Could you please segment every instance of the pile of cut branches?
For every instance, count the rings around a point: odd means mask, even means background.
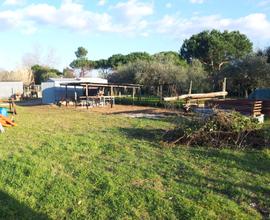
[[[227,112],[219,110],[214,110],[214,114],[208,117],[198,117],[187,122],[177,126],[174,130],[171,130],[165,133],[164,137],[164,141],[169,143],[176,144],[180,144],[190,146],[206,146],[218,148],[226,147],[233,148],[240,148],[249,147],[258,148],[268,146],[270,146],[270,141],[266,131],[263,129],[262,125],[258,124],[257,120],[249,117],[244,116],[237,112]]]

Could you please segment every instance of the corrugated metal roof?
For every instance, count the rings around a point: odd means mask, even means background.
[[[47,81],[50,82],[67,83],[74,83],[78,82],[83,83],[103,83],[107,84],[108,82],[108,80],[107,79],[97,78],[92,77],[90,78],[51,78]]]

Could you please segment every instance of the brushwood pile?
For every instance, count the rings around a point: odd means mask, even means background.
[[[228,147],[229,148],[262,148],[270,146],[270,131],[261,124],[259,124],[257,120],[240,114],[240,113],[233,111],[229,112],[215,109],[213,114],[207,117],[201,117],[197,116],[176,125],[175,129],[167,131],[164,135],[164,141],[171,144],[176,144],[190,146],[196,146],[220,148]]]

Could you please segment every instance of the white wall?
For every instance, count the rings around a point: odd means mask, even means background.
[[[42,103],[45,104],[54,104],[59,101],[64,100],[65,100],[66,96],[66,90],[65,86],[59,86],[61,85],[57,82],[45,82],[41,84],[42,94]],[[75,90],[73,86],[68,86],[67,91],[67,98],[70,99],[74,99],[75,97]],[[77,86],[76,91],[78,96],[82,96],[83,94],[83,89],[78,87]]]
[[[55,83],[53,82],[46,82],[41,84],[42,96],[42,103],[45,104],[50,104],[55,102],[55,91],[54,93]]]
[[[13,95],[16,94],[16,93],[21,94],[23,93],[23,82],[0,82],[0,97],[1,99],[6,98],[4,99],[9,98]]]

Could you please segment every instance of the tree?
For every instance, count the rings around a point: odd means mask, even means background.
[[[70,68],[67,67],[63,69],[63,77],[66,78],[74,78],[75,77],[74,70]]]
[[[128,63],[125,55],[119,54],[114,54],[116,55],[112,55],[108,60],[108,65],[113,69],[114,69],[121,65],[126,64]]]
[[[252,44],[246,35],[242,34],[238,31],[234,31],[230,32],[227,31],[221,32],[217,30],[210,31],[204,31],[198,34],[191,36],[191,38],[185,40],[180,50],[181,56],[189,62],[193,59],[199,59],[205,66],[208,71],[213,74],[217,71],[220,71],[223,66],[228,63],[232,60],[241,58],[252,52]]]
[[[109,64],[108,60],[104,59],[102,59],[100,60],[94,61],[95,70],[96,69],[100,70],[99,71],[99,77],[107,79],[109,74],[110,74],[111,70],[111,66]]]
[[[146,61],[151,61],[152,59],[151,55],[146,52],[134,52],[132,53],[131,53],[127,55],[126,56],[126,62],[129,63],[135,62],[139,60]]]
[[[40,84],[45,81],[46,81],[50,78],[56,78],[61,76],[62,74],[61,72],[56,69],[50,68],[45,66],[35,65],[31,67],[31,69],[33,73],[34,77],[35,84]]]
[[[258,88],[270,87],[270,65],[267,61],[268,57],[256,54],[252,54],[245,57],[246,58],[236,60],[232,62],[228,65],[220,72],[220,76],[227,77],[228,79],[228,90],[232,96],[233,95],[243,96],[247,97],[249,93]]]
[[[258,56],[263,56],[267,57],[267,63],[270,63],[270,46],[268,47],[263,50],[259,49],[256,54]]]
[[[130,63],[137,62],[135,61],[142,60],[149,61],[152,59],[151,55],[145,52],[134,52],[127,55],[119,54],[115,54],[113,55],[107,60],[102,59],[102,60],[95,61],[97,67],[101,67],[103,70],[105,66],[106,69],[117,69],[117,67]]]
[[[195,59],[191,61],[193,62],[188,66],[187,77],[187,79],[186,86],[190,86],[189,85],[192,80],[192,92],[195,93],[205,92],[209,90],[210,86],[209,85],[207,73],[204,69],[203,65],[202,64],[199,60]]]
[[[155,90],[154,94],[160,96],[160,93],[169,95],[176,95],[183,92],[186,88],[187,74],[187,66],[178,66],[171,62],[162,63],[157,61],[145,62],[147,61],[140,61],[140,63],[135,63],[133,68],[139,68],[136,66],[143,66],[140,71],[137,71],[136,76],[136,81],[145,86],[148,91]]]
[[[77,59],[73,60],[70,64],[70,67],[74,69],[80,69],[80,77],[84,77],[85,76],[87,71],[91,70],[93,66],[93,63],[89,60],[88,60],[87,56],[88,52],[85,48],[81,47],[79,47],[75,53]]]
[[[85,48],[81,47],[80,46],[77,50],[76,52],[75,50],[75,54],[78,59],[85,59],[88,53],[88,52]]]
[[[181,66],[187,66],[187,62],[179,55],[179,53],[172,51],[165,51],[167,52],[163,52],[157,53],[152,56],[154,60],[155,60],[162,63],[166,63],[170,62],[176,65]]]

